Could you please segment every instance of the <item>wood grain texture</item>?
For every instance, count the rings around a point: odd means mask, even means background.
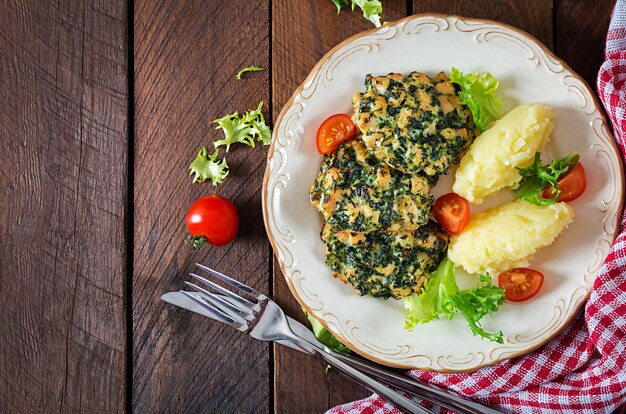
[[[256,108],[260,100],[269,101],[269,72],[254,73],[239,81],[234,78],[240,68],[253,65],[269,68],[269,11],[267,2],[165,1],[137,0],[135,4],[135,221],[133,303],[134,351],[133,410],[140,413],[194,412],[219,413],[253,413],[270,411],[270,346],[213,321],[163,303],[159,298],[164,292],[180,289],[197,261],[243,281],[261,291],[269,292],[269,244],[265,236],[261,211],[261,185],[267,151],[265,147],[232,146],[227,158],[231,171],[225,182],[214,188],[210,183],[192,184],[188,168],[202,146],[212,149],[212,141],[222,138],[211,121],[227,114]],[[240,213],[240,231],[235,241],[226,246],[195,251],[190,247],[184,221],[187,209],[197,198],[210,193],[217,193],[233,201]]]
[[[444,1],[438,0],[413,0],[413,13],[422,13],[433,12],[457,15],[467,17],[494,20],[510,24],[527,32],[534,36],[551,49],[553,45],[553,31],[552,16],[553,4],[552,0],[448,0]]]
[[[125,204],[127,179],[126,156],[127,147],[126,4],[122,0],[71,2],[63,0],[57,2],[17,1],[0,1],[0,206],[0,296],[2,303],[0,318],[0,412],[122,412],[125,400],[125,358],[123,289],[125,278]]]
[[[582,76],[594,91],[596,90],[597,73],[604,60],[604,51],[607,32],[613,7],[615,3],[613,0],[599,0],[591,2],[576,0],[555,0],[555,27],[556,35],[555,48],[557,55],[561,58],[575,71]]]
[[[273,94],[272,119],[276,119],[281,109],[298,86],[322,57],[337,44],[355,34],[374,27],[357,11],[342,11],[339,16],[335,7],[330,0],[275,0],[272,7],[272,90]],[[331,369],[326,375],[325,367],[316,360],[280,346],[274,346],[274,405],[276,413],[320,413],[336,405],[367,396],[369,392]],[[274,291],[274,298],[288,314],[304,323],[308,324],[298,304],[291,294],[279,267],[275,266],[273,283]],[[383,1],[383,20],[392,21],[406,16],[407,10],[406,1]]]

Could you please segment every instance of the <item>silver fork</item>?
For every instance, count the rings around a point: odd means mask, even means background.
[[[353,378],[372,391],[398,407],[410,413],[427,414],[432,414],[432,412],[391,388],[366,375],[335,356],[327,349],[321,349],[296,335],[291,329],[284,313],[280,307],[268,297],[246,285],[205,266],[197,264],[198,267],[229,285],[240,290],[251,297],[252,301],[234,293],[211,281],[194,273],[190,276],[221,294],[215,294],[200,286],[189,282],[184,283],[195,290],[198,294],[182,291],[187,297],[200,305],[217,320],[222,322],[254,338],[264,341],[284,341],[292,343],[307,353],[324,361]]]

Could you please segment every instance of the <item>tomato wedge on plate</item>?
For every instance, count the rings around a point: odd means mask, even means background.
[[[584,169],[581,163],[579,162],[557,181],[557,187],[561,192],[558,201],[567,202],[575,200],[585,191],[586,185],[586,177]],[[546,199],[552,198],[557,194],[551,184],[542,191],[542,197]]]
[[[505,288],[505,298],[510,301],[517,302],[525,301],[535,296],[543,284],[544,276],[542,273],[532,269],[524,268],[516,268],[503,273],[498,276],[498,285]]]
[[[442,227],[449,233],[455,235],[460,234],[467,224],[470,216],[470,209],[469,202],[462,197],[454,193],[449,193],[440,197],[435,201],[433,209],[433,216]]]
[[[328,154],[334,152],[342,142],[355,138],[357,134],[357,129],[350,116],[343,114],[335,114],[325,120],[318,129],[316,142],[318,151],[321,154]]]

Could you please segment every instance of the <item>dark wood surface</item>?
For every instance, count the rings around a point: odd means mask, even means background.
[[[0,2],[0,229],[0,412],[119,412],[125,405],[124,283],[126,279],[125,256],[127,241],[124,228],[128,217],[125,201],[128,180],[126,162],[128,140],[127,129],[126,5],[122,1],[62,2]]]
[[[231,112],[252,109],[263,99],[267,118],[272,120],[318,60],[341,40],[372,27],[357,11],[338,14],[330,0],[216,1],[136,0],[130,4],[120,1],[47,2],[0,0],[0,207],[0,299],[0,412],[112,412],[295,413],[317,413],[369,393],[304,355],[255,341],[209,320],[161,303],[161,293],[179,289],[199,261],[271,294],[290,316],[305,320],[276,266],[263,226],[260,203],[266,148],[233,147],[228,156],[231,174],[222,185],[192,184],[186,168],[199,150],[220,136],[210,121]],[[592,85],[603,56],[604,41],[613,2],[573,0],[384,0],[384,20],[391,21],[413,13],[436,12],[499,20],[516,26],[540,39]],[[232,199],[240,211],[241,229],[236,240],[227,246],[194,251],[188,245],[183,215],[195,198],[214,192]],[[233,77],[240,68],[255,64],[267,69],[238,82]]]
[[[270,288],[269,272],[271,257],[261,215],[261,186],[266,154],[266,147],[233,146],[227,157],[232,172],[217,189],[209,183],[192,184],[187,167],[203,144],[212,149],[212,141],[222,138],[211,121],[228,113],[256,108],[260,100],[269,103],[269,70],[237,82],[234,75],[241,68],[252,64],[269,68],[269,10],[267,2],[225,2],[140,0],[135,2],[135,110],[134,215],[135,229],[133,295],[133,409],[139,413],[194,412],[219,413],[252,412],[269,407],[271,396],[271,354],[269,346],[213,321],[163,303],[159,297],[165,292],[180,289],[197,261],[239,279],[261,291],[268,292]],[[193,200],[209,193],[217,193],[233,201],[239,210],[241,230],[235,242],[220,248],[207,248],[196,252],[188,245],[184,217]]]

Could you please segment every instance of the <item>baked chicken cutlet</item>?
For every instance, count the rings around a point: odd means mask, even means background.
[[[310,194],[311,202],[324,217],[325,221],[338,230],[370,231],[379,230],[397,231],[401,228],[414,229],[428,221],[434,198],[429,194],[432,177],[408,174],[393,169],[369,154],[364,144],[359,140],[344,142],[335,152],[325,155],[320,173],[312,185]]]
[[[381,160],[398,170],[409,173],[423,173],[434,176],[446,173],[450,166],[457,163],[477,135],[471,113],[460,101],[449,78],[442,72],[432,79],[420,72],[413,72],[407,76],[397,73],[380,76],[367,75],[365,82],[366,91],[362,93],[358,92],[353,96],[354,122],[362,134],[362,139],[366,146]]]
[[[386,298],[392,297],[398,299],[414,293],[419,293],[429,274],[435,270],[446,253],[449,237],[439,224],[431,221],[415,230],[404,229],[397,232],[371,232],[337,231],[328,224],[324,224],[321,235],[326,251],[326,261],[335,276],[352,285],[358,294]]]

